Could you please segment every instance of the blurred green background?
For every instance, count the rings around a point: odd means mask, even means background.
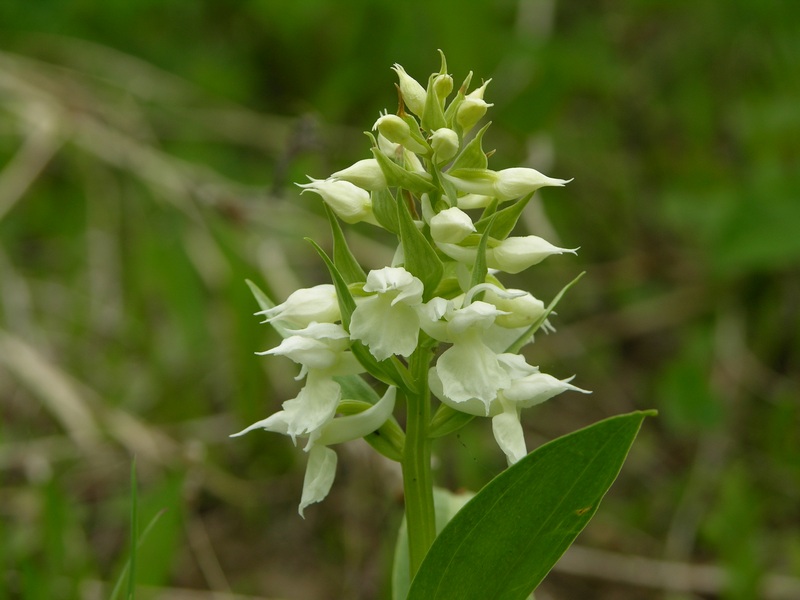
[[[297,390],[294,364],[252,354],[276,344],[275,335],[252,314],[257,308],[243,280],[250,278],[280,300],[294,289],[326,281],[319,260],[302,235],[330,244],[319,200],[299,193],[291,183],[322,176],[369,155],[365,136],[381,109],[396,107],[394,62],[422,81],[439,66],[436,48],[443,49],[457,83],[472,69],[476,82],[489,78],[490,128],[484,147],[497,149],[491,167],[531,166],[555,177],[576,178],[566,188],[545,190],[527,212],[524,227],[560,245],[581,248],[578,257],[553,257],[513,282],[547,301],[581,270],[589,272],[560,305],[555,334],[540,337],[527,355],[532,364],[595,392],[590,396],[566,395],[525,414],[529,447],[613,414],[654,406],[661,416],[648,421],[621,475],[592,524],[537,593],[537,599],[800,598],[800,4],[788,1],[500,0],[490,3],[406,2],[110,0],[105,3],[10,0],[0,10],[0,600],[106,598],[127,557],[131,457],[138,457],[140,524],[165,510],[139,550],[140,598],[334,600],[387,598],[391,551],[402,505],[398,472],[357,443],[343,446],[332,495],[301,519],[296,515],[306,457],[284,437],[254,434],[232,442],[227,435],[271,413]],[[486,422],[480,419],[436,448],[438,484],[476,490],[505,466]],[[350,230],[351,243],[368,267],[382,266],[392,254],[386,239],[367,226]]]

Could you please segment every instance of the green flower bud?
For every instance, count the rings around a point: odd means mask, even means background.
[[[456,155],[459,149],[459,141],[458,134],[451,129],[445,128],[440,128],[433,133],[430,138],[430,142],[437,164],[446,163]]]
[[[452,207],[439,213],[431,218],[430,223],[431,235],[436,242],[456,244],[464,240],[467,236],[476,231],[474,224],[468,215],[458,208]]]
[[[482,98],[478,98],[467,96],[459,106],[456,115],[456,121],[464,133],[470,131],[480,120],[486,113],[488,108],[494,104],[487,104]]]
[[[408,75],[402,66],[396,63],[392,68],[398,75],[400,89],[405,105],[416,115],[421,116],[425,105],[426,95],[425,89],[414,79]]]
[[[400,144],[412,152],[419,153],[426,153],[430,150],[412,138],[410,127],[407,122],[397,115],[383,115],[374,123],[373,130],[376,130],[388,140],[393,143]]]
[[[453,80],[451,76],[447,74],[440,74],[434,79],[433,88],[438,99],[443,103],[453,89]]]
[[[345,169],[333,173],[329,178],[344,180],[366,190],[373,191],[384,189],[387,187],[387,181],[376,159],[364,159],[357,162]]]

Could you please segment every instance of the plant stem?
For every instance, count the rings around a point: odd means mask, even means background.
[[[414,393],[408,393],[406,398],[407,408],[406,436],[403,455],[402,467],[409,552],[410,579],[413,579],[436,536],[433,485],[431,470],[431,441],[428,434],[430,421],[430,392],[428,384],[428,371],[433,351],[421,340],[419,346],[410,359],[410,370],[417,387]]]

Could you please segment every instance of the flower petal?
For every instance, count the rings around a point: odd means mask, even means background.
[[[492,428],[495,439],[507,458],[509,466],[513,465],[528,454],[522,428],[517,408],[513,404],[500,400],[504,411],[492,418]]]
[[[322,501],[328,494],[334,480],[338,458],[335,452],[325,446],[315,446],[310,450],[308,463],[306,469],[301,500],[298,510],[299,514],[304,518],[304,509],[311,504]]]

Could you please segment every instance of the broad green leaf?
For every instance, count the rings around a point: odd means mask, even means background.
[[[458,513],[436,539],[413,582],[407,599],[415,600],[524,600],[539,584],[595,513],[603,497],[617,476],[645,416],[655,414],[651,411],[616,416],[555,440],[539,448],[495,478]]]
[[[333,262],[347,284],[363,282],[366,281],[366,275],[347,245],[346,239],[337,218],[327,204],[323,203],[332,230],[333,246]]]
[[[392,577],[392,600],[406,600],[410,586],[409,575],[409,555],[408,540],[405,517],[403,518],[398,533],[394,555]],[[434,487],[433,494],[435,513],[436,530],[437,536],[457,512],[475,495],[469,492],[457,494],[445,489]]]
[[[443,275],[443,265],[436,252],[425,237],[419,230],[414,223],[405,203],[401,197],[398,201],[398,218],[400,229],[401,241],[405,258],[405,269],[421,280],[424,286],[423,301],[429,300],[432,296]]]

